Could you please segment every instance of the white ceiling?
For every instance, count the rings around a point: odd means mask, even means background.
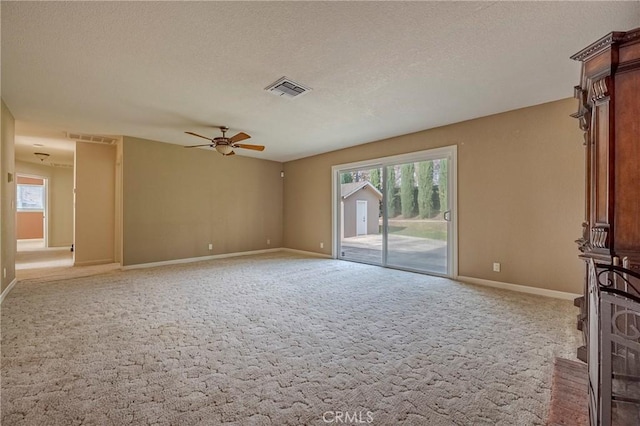
[[[65,131],[132,136],[185,145],[203,142],[183,131],[217,136],[215,126],[228,125],[231,135],[242,130],[253,136],[249,143],[267,145],[265,152],[241,152],[258,158],[285,161],[513,109],[569,97],[579,77],[579,66],[567,57],[612,30],[626,30],[640,26],[640,2],[14,2],[2,1],[2,96],[18,122],[18,136],[28,136],[34,124],[59,136]],[[284,75],[314,89],[300,99],[286,100],[263,91],[265,87]]]

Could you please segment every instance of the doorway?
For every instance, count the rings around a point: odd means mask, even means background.
[[[23,279],[25,270],[34,270],[42,268],[71,266],[73,262],[73,255],[70,251],[69,246],[55,247],[55,238],[49,236],[50,226],[50,181],[48,176],[41,176],[18,173],[16,179],[16,273],[18,278]]]
[[[18,174],[16,178],[16,233],[18,252],[21,248],[28,250],[43,249],[47,247],[47,179],[43,177]]]
[[[345,260],[368,263],[394,268],[443,276],[453,277],[457,275],[456,246],[457,242],[456,187],[456,147],[452,146],[364,162],[333,166],[334,216],[334,257]],[[375,228],[371,228],[371,220],[375,220]]]

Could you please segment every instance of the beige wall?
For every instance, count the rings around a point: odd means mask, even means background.
[[[282,247],[282,211],[283,187],[281,175],[282,163],[239,156],[224,157],[210,150],[198,149],[186,149],[180,146],[129,137],[125,137],[123,157],[123,265],[130,265],[278,247]],[[208,250],[208,243],[213,243],[213,251]]]
[[[20,161],[15,161],[16,173],[28,175],[39,176],[47,178],[48,186],[48,206],[49,210],[48,229],[48,247],[54,247],[70,246],[73,242],[73,187],[74,173],[73,168],[52,167],[45,164],[38,164]]]
[[[3,292],[15,278],[16,229],[15,212],[15,177],[14,118],[2,99],[1,103],[0,130],[0,241],[0,288]]]
[[[567,99],[429,130],[285,163],[284,243],[286,247],[330,254],[331,250],[331,166],[346,163],[457,144],[458,153],[459,275],[575,293],[582,293],[582,270],[574,240],[580,236],[583,217],[583,154],[582,137],[575,120],[568,116],[576,110],[575,100]],[[502,262],[502,273],[492,272],[492,262]],[[324,250],[318,247],[324,241]]]
[[[75,156],[75,265],[87,265],[114,262],[115,220],[115,181],[116,147],[111,145],[104,145],[89,143],[77,142]]]

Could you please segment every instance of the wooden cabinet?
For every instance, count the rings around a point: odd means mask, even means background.
[[[586,206],[582,237],[578,241],[582,259],[587,260],[591,258],[604,263],[626,263],[630,269],[640,271],[640,28],[626,32],[612,32],[574,55],[570,58],[582,62],[582,72],[580,85],[575,87],[575,95],[579,100],[579,110],[573,116],[579,119],[581,129],[585,131]]]
[[[582,62],[580,85],[575,87],[574,93],[579,102],[578,112],[572,115],[579,120],[579,126],[584,132],[585,160],[585,217],[582,236],[577,241],[582,258],[585,262],[585,296],[588,292],[587,265],[590,259],[600,263],[621,265],[640,273],[640,28],[626,32],[613,32],[596,41],[570,58]],[[588,300],[584,296],[575,302],[582,309],[578,319],[578,328],[585,333],[585,346],[578,349],[578,358],[587,362],[586,345],[588,341]]]
[[[589,379],[589,408],[591,424],[605,425],[618,424],[636,424],[640,414],[640,399],[634,386],[640,378],[640,337],[637,333],[640,321],[640,185],[640,28],[625,32],[612,32],[574,55],[572,59],[583,62],[580,85],[575,87],[575,95],[580,104],[575,117],[584,133],[585,157],[585,218],[582,237],[577,241],[585,267],[585,295],[575,301],[582,311],[578,317],[578,328],[584,332],[585,345],[578,349],[578,358],[588,363]],[[629,395],[623,392],[632,389]]]

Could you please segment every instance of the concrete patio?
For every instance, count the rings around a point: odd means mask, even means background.
[[[413,269],[440,274],[447,274],[447,245],[446,241],[424,238],[393,234],[388,234],[388,245],[387,266]],[[372,234],[342,239],[340,257],[344,259],[369,263],[382,264],[382,234]]]

